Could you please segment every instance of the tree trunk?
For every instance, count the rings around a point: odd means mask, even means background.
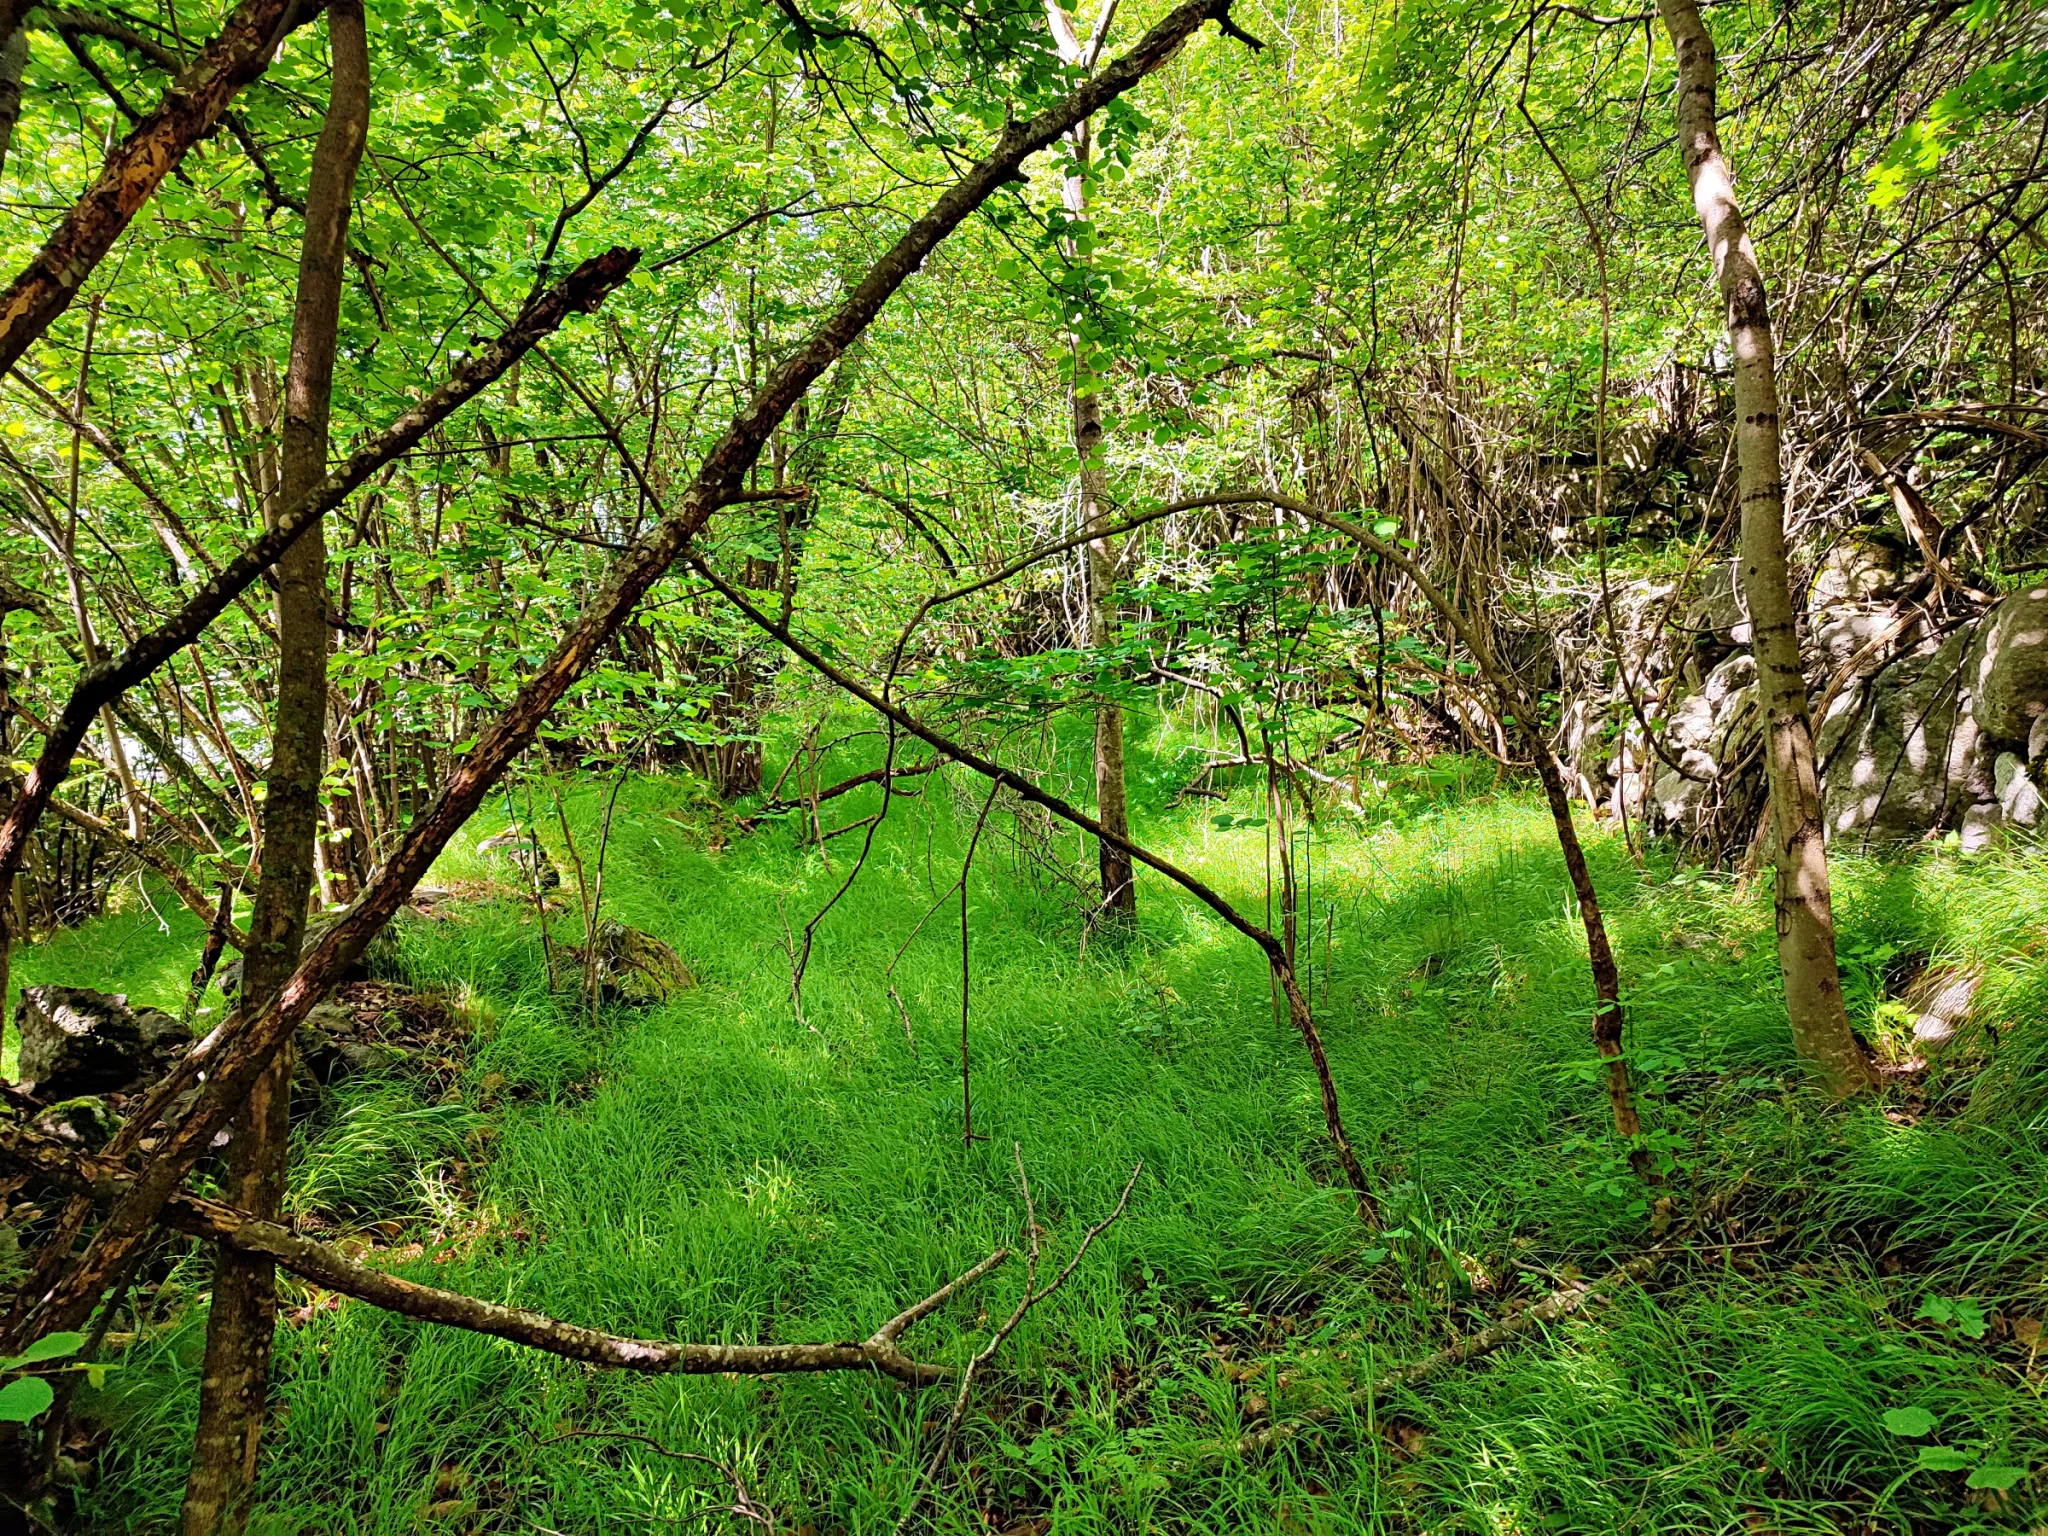
[[[4,166],[13,133],[21,112],[23,74],[26,62],[27,40],[26,15],[34,0],[0,0],[0,169]]]
[[[1695,206],[1714,262],[1733,356],[1742,578],[1767,725],[1767,760],[1773,833],[1777,945],[1790,1025],[1796,1049],[1821,1072],[1832,1092],[1844,1095],[1867,1089],[1875,1082],[1872,1066],[1848,1021],[1839,983],[1822,808],[1806,683],[1800,663],[1797,614],[1787,567],[1778,401],[1774,373],[1774,342],[1764,283],[1717,133],[1717,56],[1693,0],[1659,0],[1659,11],[1676,50],[1679,77],[1678,136]]]
[[[1084,384],[1082,339],[1073,339],[1070,396],[1074,441],[1079,463],[1080,513],[1083,529],[1092,533],[1106,524],[1106,475],[1101,462],[1102,425],[1098,390]],[[1128,839],[1122,710],[1117,703],[1103,700],[1095,709],[1093,758],[1098,821],[1119,839]],[[1090,648],[1099,651],[1115,643],[1118,617],[1115,549],[1107,537],[1091,537],[1085,549],[1086,640]],[[1098,840],[1100,881],[1104,914],[1127,923],[1136,916],[1134,868],[1128,854],[1108,840]],[[1085,220],[1088,212],[1087,172],[1092,146],[1090,124],[1083,120],[1067,136],[1078,171],[1063,182],[1063,201],[1070,219]],[[1060,0],[1047,0],[1048,20],[1064,64],[1089,68],[1100,45],[1102,27],[1088,41],[1081,38]],[[1068,260],[1079,260],[1078,247],[1069,241]]]
[[[277,626],[280,651],[272,758],[262,811],[262,862],[243,983],[243,1008],[263,1008],[297,965],[305,928],[326,747],[328,632],[324,532],[317,523],[278,560]],[[280,506],[289,506],[326,475],[329,411],[353,185],[366,138],[369,109],[367,48],[362,0],[334,0],[327,12],[332,68],[330,102],[311,167],[283,421]],[[268,1256],[221,1249],[218,1254],[201,1389],[200,1416],[183,1514],[186,1536],[240,1531],[244,1525],[265,1406],[276,1306],[274,1264]],[[233,1203],[263,1219],[275,1219],[284,1195],[292,1054],[288,1040],[253,1086],[231,1132],[227,1189]]]

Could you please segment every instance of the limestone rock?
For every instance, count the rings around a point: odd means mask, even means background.
[[[2000,753],[1994,765],[1994,786],[2004,819],[2008,824],[2028,828],[2034,827],[2042,818],[2043,798],[2025,763],[2012,753]]]
[[[1936,1056],[1949,1046],[1967,1021],[1981,977],[1974,971],[1953,967],[1936,966],[1925,971],[1908,989],[1905,1001],[1913,1017],[1913,1035],[1916,1046],[1928,1057]]]
[[[64,1100],[41,1111],[32,1122],[33,1130],[85,1152],[94,1153],[105,1147],[119,1131],[123,1122],[101,1096],[85,1095]]]
[[[1904,568],[1905,554],[1903,547],[1873,530],[1862,530],[1832,543],[1822,556],[1811,587],[1810,602],[1815,608],[1844,603],[1867,603],[1886,596],[1896,588]]]
[[[1983,853],[1997,844],[2003,829],[2003,818],[2000,806],[1995,802],[1984,802],[1971,806],[1964,814],[1960,831],[1960,847],[1963,854]]]
[[[1737,564],[1731,561],[1714,565],[1705,572],[1701,581],[1701,593],[1695,621],[1698,628],[1712,632],[1725,643],[1746,645],[1750,642],[1751,632],[1746,607],[1741,593]]]
[[[394,917],[373,936],[362,955],[343,973],[342,982],[389,978],[397,974],[399,952],[398,917]],[[220,968],[217,974],[217,984],[223,996],[233,997],[239,989],[245,961],[239,956]],[[301,955],[311,948],[336,918],[328,917],[309,924],[301,948]]]
[[[2016,744],[2029,742],[2035,722],[2048,714],[2048,586],[2039,586],[2006,597],[1982,619],[1966,668],[1976,723],[1983,735],[1993,741]]]
[[[1979,735],[1966,692],[1965,665],[1973,637],[1960,630],[1931,652],[1904,658],[1878,675],[1859,695],[1840,701],[1820,727],[1818,747],[1824,766],[1824,794],[1828,829],[1835,838],[1853,833],[1869,841],[1916,838],[1929,829],[1954,824],[1968,806],[1989,798],[1988,776],[1980,774]]]
[[[25,1088],[43,1098],[67,1099],[78,1095],[123,1091],[155,1080],[190,1043],[190,1034],[175,1017],[154,1008],[130,1009],[125,996],[69,987],[44,986],[23,988],[15,1019],[20,1036],[18,1072]]]
[[[502,833],[482,840],[477,846],[480,854],[501,858],[512,865],[520,874],[522,888],[530,889],[537,875],[541,889],[546,890],[561,888],[563,878],[543,846],[526,829],[511,827]]]

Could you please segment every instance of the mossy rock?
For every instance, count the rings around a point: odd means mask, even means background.
[[[657,1004],[698,985],[693,973],[673,948],[648,933],[607,918],[598,924],[596,936],[596,979],[604,1001],[640,1006]],[[583,949],[573,947],[568,953],[579,967],[586,963]]]

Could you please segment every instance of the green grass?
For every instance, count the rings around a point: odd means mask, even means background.
[[[926,1512],[945,1532],[990,1531],[1042,1517],[1054,1532],[1635,1531],[2016,1530],[2040,1523],[2035,1482],[1989,1497],[1955,1471],[1914,1471],[1923,1444],[2022,1469],[2048,1463],[2039,1370],[2011,1329],[2048,1314],[2044,861],[2031,851],[1838,866],[1850,997],[1870,1020],[1886,945],[1980,964],[1998,1047],[1935,1078],[1920,1101],[1829,1108],[1802,1085],[1785,1039],[1763,895],[1633,862],[1612,837],[1592,849],[1632,992],[1634,1041],[1657,1123],[1683,1136],[1681,1183],[1741,1188],[1753,1246],[1705,1250],[1648,1287],[1260,1459],[1202,1454],[1252,1422],[1250,1399],[1299,1404],[1431,1351],[1503,1308],[1502,1280],[1602,1268],[1647,1236],[1590,1076],[1583,942],[1544,815],[1530,797],[1467,772],[1399,778],[1364,814],[1330,813],[1317,837],[1315,999],[1352,1132],[1397,1233],[1364,1234],[1326,1154],[1314,1081],[1297,1040],[1275,1027],[1263,967],[1248,945],[1158,880],[1143,885],[1141,933],[1080,949],[1072,899],[1012,849],[1000,814],[971,883],[975,1145],[961,1145],[958,907],[942,906],[896,968],[915,1047],[888,997],[884,968],[953,874],[981,789],[946,776],[895,808],[860,881],[820,927],[798,1021],[784,945],[843,879],[859,838],[835,840],[827,864],[780,825],[708,852],[703,805],[680,780],[632,781],[623,793],[605,871],[606,910],[676,944],[703,983],[673,1005],[601,1019],[547,993],[531,910],[509,900],[405,929],[404,964],[418,983],[466,990],[483,1021],[462,1105],[423,1106],[389,1082],[365,1085],[305,1140],[294,1198],[336,1222],[391,1214],[454,1249],[404,1273],[627,1333],[730,1340],[856,1337],[1020,1232],[1015,1143],[1059,1261],[1143,1160],[1129,1212],[1010,1340],[976,1400],[950,1482]],[[789,1531],[892,1530],[948,1402],[851,1375],[739,1382],[608,1375],[351,1305],[313,1308],[286,1327],[256,1532],[727,1530],[737,1525],[717,1474],[626,1440],[560,1439],[570,1429],[626,1430],[734,1463]],[[173,1529],[204,1318],[198,1306],[131,1350],[95,1408],[116,1427],[80,1516],[88,1529]],[[1168,805],[1182,770],[1166,751],[1133,764],[1147,838],[1261,910],[1264,829],[1214,830],[1215,804]],[[82,981],[119,975],[151,1002],[177,994],[197,936],[122,914],[22,958],[24,976]],[[1015,1301],[1024,1277],[1015,1262],[909,1335],[920,1356],[959,1363]],[[588,860],[602,787],[583,780],[569,803]],[[1910,1405],[1938,1417],[1922,1439],[1891,1433],[1883,1413]],[[173,1275],[166,1314],[206,1284],[197,1258]],[[1917,1315],[1927,1300],[1975,1302],[1958,1323]],[[490,867],[454,849],[443,877],[480,879]],[[1055,833],[1041,849],[1081,870],[1076,840]],[[857,744],[827,770],[864,766]]]

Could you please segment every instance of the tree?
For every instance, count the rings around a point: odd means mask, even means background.
[[[1778,953],[1793,1041],[1839,1095],[1864,1090],[1875,1082],[1868,1056],[1849,1024],[1840,984],[1819,777],[1786,548],[1780,412],[1772,327],[1764,282],[1718,135],[1717,66],[1713,42],[1691,0],[1659,0],[1659,10],[1677,53],[1679,145],[1724,302],[1734,376],[1734,429],[1739,467],[1741,576],[1765,716]]]

